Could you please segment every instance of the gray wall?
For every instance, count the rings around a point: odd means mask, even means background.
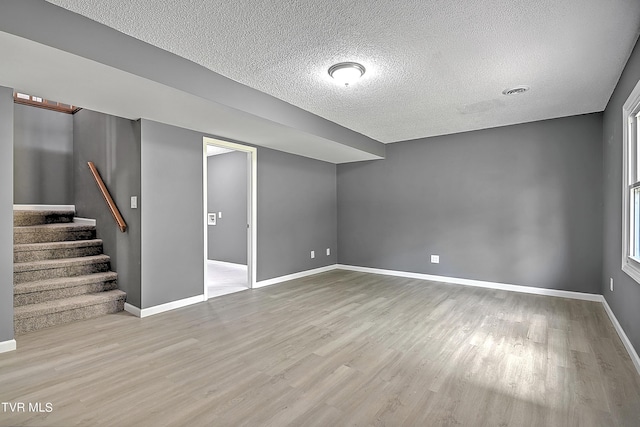
[[[13,316],[13,143],[14,115],[13,90],[5,87],[0,87],[0,342],[14,339]]]
[[[142,119],[142,212],[143,234],[142,259],[142,308],[202,294],[204,283],[204,256],[203,179],[202,175],[203,137],[201,133]],[[263,280],[336,263],[336,165],[258,147],[258,193],[257,280]],[[316,259],[310,259],[310,250],[316,250]],[[323,255],[328,246],[332,251],[330,256]]]
[[[603,129],[604,173],[603,187],[604,191],[604,234],[603,271],[601,291],[636,350],[640,351],[640,285],[628,276],[621,270],[622,240],[622,172],[623,134],[622,107],[632,90],[640,79],[640,48],[637,44],[630,58],[604,113]],[[614,292],[609,291],[609,278],[614,278]]]
[[[66,205],[73,204],[73,115],[19,104],[15,104],[14,119],[14,204],[45,204]]]
[[[208,259],[247,265],[247,261],[248,187],[248,154],[243,152],[231,152],[210,156],[208,158],[207,190],[208,196],[208,212],[217,214],[222,212],[222,218],[218,218],[215,226],[208,226]]]
[[[140,163],[140,123],[83,109],[73,116],[74,136],[74,175],[75,179],[74,202],[78,216],[97,220],[97,234],[104,242],[104,252],[111,257],[112,269],[118,273],[118,287],[127,293],[127,302],[137,307],[141,308],[141,218],[140,209],[130,209],[130,196],[140,196]],[[87,166],[87,161],[93,161],[127,224],[128,228],[125,233],[120,232]]]
[[[170,126],[142,119],[141,124],[142,186],[140,203],[142,215],[142,309],[203,294],[204,278],[203,157],[203,143],[201,135]]]
[[[594,293],[600,292],[601,262],[602,180],[601,114],[592,114],[392,144],[387,146],[387,160],[338,165],[338,210],[339,262],[345,264],[539,287]],[[430,254],[440,254],[440,264],[430,264]]]
[[[263,148],[258,148],[258,281],[334,264],[337,262],[337,226],[336,165]],[[310,258],[310,250],[315,250],[316,256],[315,260]],[[326,256],[326,248],[331,248],[331,256]]]

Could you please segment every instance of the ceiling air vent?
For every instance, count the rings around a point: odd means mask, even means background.
[[[521,94],[526,92],[530,89],[529,86],[527,86],[521,85],[523,86],[518,86],[511,88],[506,89],[501,92],[505,95],[516,95]]]

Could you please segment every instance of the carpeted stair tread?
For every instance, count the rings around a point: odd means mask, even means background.
[[[91,225],[76,223],[57,223],[55,224],[47,224],[27,226],[22,226],[14,227],[14,244],[20,244],[39,243],[59,241],[65,241],[88,240],[95,239],[96,227]]]
[[[99,239],[92,239],[90,240],[81,240],[71,241],[18,244],[14,245],[14,263],[20,263],[37,261],[62,258],[73,258],[77,257],[97,255],[102,253],[103,240]]]
[[[126,298],[126,294],[118,289],[96,293],[79,295],[59,300],[27,305],[14,308],[14,330],[17,335],[50,327],[102,316],[123,311]]]
[[[117,273],[109,271],[109,272],[98,273],[87,275],[71,277],[66,277],[22,283],[14,285],[14,295],[43,291],[79,286],[92,283],[109,281],[113,281],[117,280]]]
[[[14,273],[20,273],[30,271],[34,271],[75,266],[86,265],[110,262],[110,257],[106,255],[96,255],[92,256],[89,256],[73,258],[66,258],[45,260],[21,263],[14,263]]]
[[[46,328],[123,311],[127,293],[118,289],[118,274],[110,270],[111,258],[103,253],[103,241],[96,238],[96,226],[87,221],[74,222],[75,209],[57,209],[53,206],[43,206],[39,209],[33,210],[14,206],[14,277],[14,334],[21,334]]]
[[[108,291],[118,288],[117,273],[113,272],[106,272],[69,277],[65,277],[20,283],[14,285],[14,294],[13,299],[15,307],[63,299],[85,294],[90,294]]]
[[[71,206],[67,207],[62,206],[42,205],[36,207],[32,207],[20,205],[14,205],[13,209],[14,213],[24,214],[25,213],[44,213],[44,214],[52,212],[56,213],[73,214],[75,215],[75,210]]]
[[[62,277],[72,277],[104,272],[110,271],[110,258],[105,255],[95,255],[93,256],[85,256],[73,258],[65,258],[19,263],[14,264],[13,284],[16,284],[50,279]]]
[[[16,321],[29,318],[48,315],[54,313],[62,312],[76,309],[89,307],[119,300],[124,301],[126,297],[126,293],[118,289],[91,294],[85,294],[59,300],[50,301],[36,304],[31,304],[14,308],[14,318]]]
[[[18,226],[14,227],[14,232],[19,233],[26,233],[40,231],[47,231],[70,230],[81,230],[85,229],[88,230],[96,229],[94,225],[87,224],[75,222],[71,222],[69,223],[59,223],[45,224],[22,226]]]
[[[25,226],[41,224],[60,223],[71,223],[76,212],[72,209],[26,209],[14,208],[14,226]]]
[[[48,242],[33,243],[27,244],[18,244],[14,245],[14,251],[36,251],[46,249],[62,249],[74,247],[78,247],[97,246],[102,245],[103,241],[100,239],[90,239],[92,240],[72,241]]]

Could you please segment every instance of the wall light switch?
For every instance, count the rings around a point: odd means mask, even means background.
[[[614,290],[614,283],[613,278],[610,278],[610,291],[613,292]]]
[[[331,254],[330,249],[331,248],[327,248],[326,251],[326,255],[329,256],[330,256],[330,252]]]
[[[315,251],[311,251],[311,255],[310,255],[312,259],[315,258]]]
[[[207,216],[207,224],[211,226],[215,226],[216,224],[216,213],[208,213]]]
[[[222,217],[222,212],[220,212],[222,211],[218,212],[218,219],[221,219]]]
[[[138,202],[137,200],[137,196],[131,196],[131,200],[130,203],[131,209],[137,209]]]
[[[440,262],[439,259],[439,255],[431,255],[431,263],[435,263],[436,264]]]

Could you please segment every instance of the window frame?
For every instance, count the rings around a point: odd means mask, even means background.
[[[640,139],[638,131],[640,130],[640,80],[629,96],[623,107],[623,158],[622,191],[622,270],[637,282],[640,283],[640,259],[634,259],[631,255],[631,231],[632,227],[631,202],[632,204],[631,192],[633,188],[638,186],[638,181],[632,181],[630,176],[632,168],[636,175],[635,179],[639,179],[640,161],[638,154],[640,149]],[[635,233],[640,233],[640,230],[636,230]]]
[[[14,103],[18,104],[31,106],[68,114],[74,114],[82,108],[45,99],[37,96],[31,95],[16,91],[13,96],[14,98]]]

